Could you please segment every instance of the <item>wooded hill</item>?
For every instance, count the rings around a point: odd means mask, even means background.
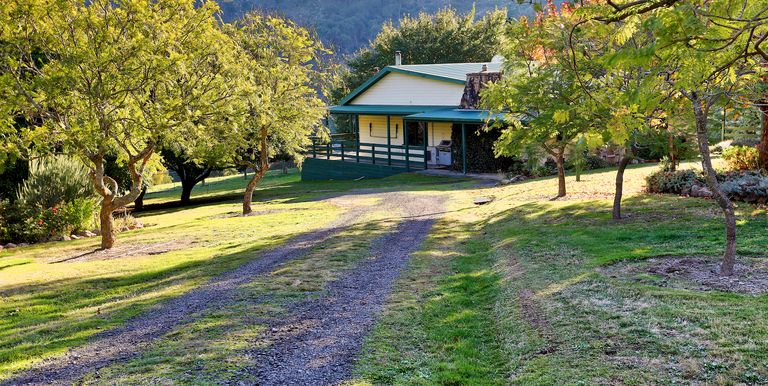
[[[433,13],[450,5],[461,13],[469,12],[474,4],[478,18],[483,16],[488,10],[507,7],[509,17],[517,18],[522,15],[534,15],[530,4],[519,5],[513,0],[375,0],[234,0],[221,2],[224,22],[234,21],[250,10],[259,9],[267,11],[278,11],[301,25],[315,29],[322,40],[335,46],[339,53],[347,55],[352,54],[375,38],[385,22],[393,21],[397,27],[397,22],[405,13],[416,17],[420,12]]]

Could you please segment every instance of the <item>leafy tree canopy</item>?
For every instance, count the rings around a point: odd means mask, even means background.
[[[181,141],[206,136],[208,127],[194,123],[203,120],[227,120],[233,130],[238,126],[237,100],[233,98],[238,73],[233,60],[236,48],[220,30],[216,17],[217,5],[208,1],[196,8],[192,0],[173,0],[158,2],[148,0],[96,1],[66,0],[12,0],[0,4],[0,55],[0,119],[9,122],[20,115],[25,116],[31,125],[19,129],[9,124],[0,127],[1,145],[6,152],[17,152],[29,159],[52,154],[71,154],[88,166],[97,193],[103,197],[101,210],[102,248],[112,248],[116,237],[112,222],[111,211],[136,200],[142,189],[144,173],[161,138],[168,135]],[[117,155],[117,162],[126,165],[133,181],[128,193],[121,192],[116,180],[105,172],[105,157],[108,153]]]
[[[250,167],[255,172],[245,191],[243,214],[251,213],[251,198],[255,186],[268,170],[270,157],[277,155],[292,155],[301,163],[301,153],[309,141],[309,136],[318,130],[320,120],[326,113],[326,104],[321,97],[336,67],[327,61],[328,51],[313,33],[278,15],[252,12],[234,25],[227,28],[227,32],[239,47],[241,54],[238,60],[243,77],[240,81],[241,92],[240,99],[245,105],[245,124],[238,130],[232,130],[225,125],[217,126],[218,131],[209,142],[198,148],[195,158],[216,153],[233,164]]]

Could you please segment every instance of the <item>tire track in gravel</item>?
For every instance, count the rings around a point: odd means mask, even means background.
[[[72,348],[64,354],[47,359],[1,382],[2,386],[68,385],[75,383],[77,379],[87,374],[96,372],[101,368],[126,362],[150,348],[153,343],[179,325],[194,320],[195,316],[208,309],[219,309],[232,302],[237,293],[237,288],[271,272],[279,264],[298,257],[352,225],[366,213],[376,208],[370,207],[358,207],[350,210],[339,219],[319,230],[299,235],[282,246],[259,253],[258,257],[239,267],[221,274],[199,288],[163,302],[158,308],[138,315],[122,325],[95,335],[90,342],[82,346]]]
[[[261,366],[244,370],[259,380],[257,385],[336,385],[350,378],[354,359],[389,294],[393,283],[405,267],[413,252],[417,250],[443,209],[447,196],[432,196],[397,193],[386,193],[381,195],[385,201],[377,208],[394,214],[400,212],[403,217],[393,231],[379,237],[369,252],[369,258],[328,286],[326,295],[319,299],[300,303],[292,307],[288,316],[272,323],[260,340],[268,346],[253,350],[251,354]],[[232,379],[230,384],[249,385],[240,380]]]

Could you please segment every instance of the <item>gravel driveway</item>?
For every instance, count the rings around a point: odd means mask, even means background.
[[[222,274],[195,290],[165,302],[155,309],[135,317],[122,326],[94,336],[90,343],[70,349],[67,353],[46,360],[0,384],[4,386],[17,385],[71,385],[84,375],[96,372],[101,368],[124,363],[150,348],[154,342],[180,324],[189,322],[208,309],[221,309],[231,303],[237,294],[238,288],[272,272],[281,264],[297,257],[334,236],[354,223],[367,211],[382,210],[402,219],[393,231],[375,240],[366,260],[327,287],[327,295],[316,300],[299,303],[291,308],[288,316],[269,328],[264,338],[275,342],[263,349],[253,349],[252,354],[262,366],[243,370],[258,377],[260,385],[333,385],[349,378],[353,359],[388,295],[392,284],[405,266],[412,252],[416,251],[443,209],[446,196],[429,196],[398,192],[374,194],[382,198],[382,203],[375,207],[353,207],[338,220],[323,229],[301,235],[282,246],[262,253],[256,258],[240,267]],[[356,196],[344,196],[345,200],[354,202]],[[232,384],[243,384],[233,378]],[[369,199],[373,194],[364,194]]]

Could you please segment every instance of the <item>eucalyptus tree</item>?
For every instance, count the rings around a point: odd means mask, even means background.
[[[653,35],[655,41],[642,47],[618,50],[614,56],[614,63],[621,65],[639,63],[649,65],[648,78],[654,80],[652,87],[667,89],[673,96],[665,106],[666,117],[671,120],[677,119],[695,128],[703,167],[707,175],[708,184],[725,215],[726,243],[720,275],[732,276],[736,255],[736,222],[734,206],[719,186],[710,158],[707,136],[707,121],[713,107],[729,98],[740,104],[751,103],[762,98],[752,87],[761,83],[761,76],[765,70],[762,64],[768,60],[764,47],[768,34],[768,3],[764,0],[735,3],[729,0],[712,0],[704,2],[687,0],[640,0],[589,4],[581,11],[587,16],[582,26],[597,22],[604,24],[621,23],[614,37],[643,30]]]
[[[239,61],[241,94],[240,99],[245,103],[244,110],[245,123],[237,130],[223,126],[205,152],[219,153],[231,163],[251,168],[256,171],[244,190],[243,214],[252,213],[251,203],[254,189],[269,169],[270,155],[289,154],[301,162],[303,149],[310,143],[309,136],[316,133],[323,135],[325,131],[319,120],[326,115],[326,104],[321,98],[321,91],[330,73],[325,71],[325,56],[329,53],[313,33],[280,16],[258,12],[251,12],[233,26],[228,27],[228,33],[237,44],[242,55]]]
[[[197,9],[193,0],[171,0],[160,2],[149,0],[10,0],[0,5],[0,36],[2,55],[0,74],[0,108],[6,123],[20,115],[27,116],[32,125],[16,131],[9,123],[2,127],[4,152],[19,152],[28,159],[56,154],[70,154],[81,160],[88,167],[97,192],[102,198],[100,217],[102,234],[101,248],[112,248],[116,239],[112,213],[116,208],[129,204],[141,193],[144,172],[162,136],[172,137],[182,142],[207,135],[205,126],[194,123],[202,120],[227,119],[234,129],[238,124],[234,80],[237,74],[233,65],[233,54],[238,50],[220,30],[216,18],[217,6],[212,2],[203,2]],[[109,153],[116,154],[129,171],[133,185],[127,193],[121,193],[114,178],[105,173],[105,156]]]

